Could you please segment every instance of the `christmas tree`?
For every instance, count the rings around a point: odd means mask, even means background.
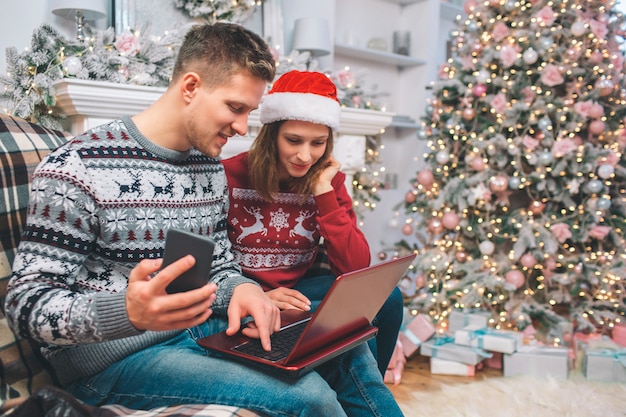
[[[623,55],[624,17],[614,9],[614,0],[467,0],[464,7],[468,17],[459,21],[451,39],[452,56],[440,69],[438,79],[429,86],[432,90],[418,138],[429,141],[423,169],[419,169],[403,201],[399,203],[396,223],[402,223],[403,239],[394,245],[394,255],[413,250],[419,255],[401,285],[410,311],[428,313],[443,332],[450,310],[489,310],[492,327],[523,330],[532,323],[550,343],[562,343],[569,323],[577,330],[609,333],[615,325],[626,321],[626,262],[624,232],[626,225],[626,128],[626,86]]]

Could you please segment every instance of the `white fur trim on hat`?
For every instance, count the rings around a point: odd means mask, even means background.
[[[316,94],[310,93],[282,92],[275,92],[264,97],[260,107],[260,120],[263,124],[286,120],[299,120],[326,125],[335,131],[339,128],[341,113],[340,104],[333,99]]]

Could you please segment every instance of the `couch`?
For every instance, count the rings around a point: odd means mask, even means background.
[[[61,390],[53,387],[52,379],[46,368],[45,362],[40,359],[36,350],[32,350],[28,341],[17,339],[8,326],[3,309],[7,286],[11,273],[11,267],[20,238],[26,214],[31,176],[39,161],[51,150],[62,144],[70,138],[69,134],[59,131],[51,130],[15,117],[0,114],[0,303],[1,307],[0,312],[0,414],[13,412],[30,417],[36,417],[32,411],[23,411],[27,404],[21,404],[30,396],[45,402],[51,397],[67,395]],[[77,415],[163,417],[260,417],[257,413],[235,407],[229,407],[218,405],[184,405],[153,409],[149,411],[131,410],[120,406],[113,405],[100,407],[96,410],[88,407],[90,413]],[[76,402],[70,398],[63,398],[67,401]]]

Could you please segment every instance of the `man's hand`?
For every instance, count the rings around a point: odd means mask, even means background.
[[[300,292],[296,290],[284,287],[281,287],[265,292],[272,301],[280,310],[295,309],[306,311],[310,311],[311,307],[311,301],[304,295]]]
[[[159,272],[154,277],[150,276],[159,270],[162,264],[162,260],[143,260],[131,271],[126,294],[126,306],[129,319],[133,326],[139,330],[151,330],[158,331],[189,328],[200,324],[207,320],[212,313],[210,308],[216,297],[217,285],[210,283],[198,289],[174,294],[168,294],[165,289],[172,281],[195,264],[194,256],[188,255],[176,261]]]
[[[228,309],[228,328],[225,332],[231,336],[238,332],[240,328],[241,319],[247,316],[252,316],[254,323],[250,323],[247,327],[242,330],[243,334],[249,337],[260,338],[263,348],[267,351],[271,351],[270,335],[280,329],[280,311],[258,285],[250,283],[245,283],[237,286],[233,292]]]

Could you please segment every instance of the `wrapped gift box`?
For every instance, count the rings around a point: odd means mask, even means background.
[[[524,339],[524,335],[520,332],[504,330],[489,329],[484,327],[480,328],[476,326],[468,326],[463,329],[455,331],[455,344],[477,347],[489,351],[505,353],[514,353],[519,347],[523,345]]]
[[[491,316],[489,312],[480,311],[474,312],[463,312],[454,310],[450,312],[448,320],[448,331],[453,334],[455,331],[460,330],[468,326],[483,327],[487,327],[488,321]]]
[[[626,325],[615,325],[612,331],[612,337],[613,341],[620,345],[624,347],[626,347]]]
[[[619,382],[626,383],[626,349],[621,351],[611,351],[607,350],[595,351],[589,351],[585,353],[583,368],[583,373],[588,380],[596,381]]]
[[[435,332],[435,328],[432,323],[432,322],[428,316],[423,314],[419,314],[411,319],[406,325],[401,328],[397,339],[401,342],[405,356],[409,357],[418,349],[421,344],[431,338]]]
[[[609,339],[596,340],[588,342],[584,349],[583,369],[583,373],[588,380],[596,381],[619,382],[626,382],[626,349]]]
[[[425,356],[452,361],[460,362],[469,365],[476,365],[484,359],[491,356],[491,354],[481,349],[464,346],[453,343],[453,338],[444,338],[433,338],[421,344],[420,353]]]
[[[464,364],[459,362],[446,360],[438,358],[430,357],[430,370],[431,374],[448,375],[471,376],[475,376],[476,366],[472,365]]]
[[[492,357],[488,358],[485,359],[482,363],[485,367],[495,369],[500,369],[500,371],[503,367],[503,353],[497,352],[493,352],[493,353]]]
[[[552,376],[556,378],[567,379],[569,372],[569,349],[562,347],[553,347],[541,345],[526,345],[519,347],[517,351],[511,354],[504,354],[503,367],[503,376],[530,375],[539,377]]]

